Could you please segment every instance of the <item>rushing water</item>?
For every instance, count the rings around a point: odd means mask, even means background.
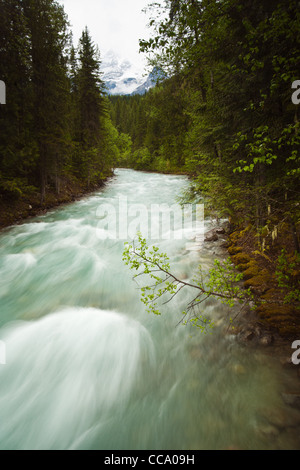
[[[289,379],[276,357],[242,346],[233,335],[226,334],[228,313],[225,307],[210,301],[205,307],[205,314],[212,317],[217,325],[212,335],[203,335],[194,328],[177,326],[190,294],[186,292],[165,306],[160,318],[146,313],[130,271],[122,262],[123,240],[101,239],[99,228],[99,209],[104,203],[112,205],[118,211],[120,196],[127,198],[129,204],[174,203],[176,197],[187,185],[186,177],[141,173],[118,169],[116,177],[109,182],[103,191],[3,232],[0,237],[0,339],[5,347],[6,365],[0,365],[0,449],[158,449],[188,450],[193,449],[295,449],[300,447],[297,437],[299,413],[283,403],[281,396]],[[198,246],[198,250],[189,249],[186,239],[160,241],[161,249],[168,251],[176,273],[186,279],[192,278],[198,262],[207,268],[215,257],[212,246]]]

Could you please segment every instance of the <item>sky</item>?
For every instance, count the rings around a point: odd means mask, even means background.
[[[133,63],[137,68],[141,68],[146,62],[145,57],[138,53],[139,47],[139,39],[144,39],[148,38],[150,33],[147,27],[148,19],[147,15],[141,11],[151,2],[148,0],[58,0],[59,3],[63,5],[73,31],[74,45],[77,46],[79,38],[86,25],[89,30],[94,43],[98,45],[102,57],[109,51],[113,51],[122,59],[126,59]]]

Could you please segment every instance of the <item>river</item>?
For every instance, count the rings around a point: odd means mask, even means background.
[[[115,208],[117,217],[120,204],[141,204],[147,207],[155,203],[172,205],[189,183],[184,176],[151,174],[118,169],[115,175],[101,191],[4,231],[0,235],[0,338],[4,363],[0,365],[0,449],[95,449],[116,450],[273,449],[299,449],[299,412],[283,403],[281,395],[289,384],[290,377],[275,355],[245,346],[238,341],[235,334],[226,334],[230,313],[224,306],[210,300],[205,305],[205,313],[217,324],[211,334],[203,334],[193,327],[178,325],[190,294],[186,291],[162,308],[162,316],[149,315],[140,301],[140,293],[130,271],[121,259],[125,241],[114,237],[105,240],[101,216],[102,206]],[[159,241],[158,245],[169,254],[172,265],[178,274],[192,280],[199,262],[206,270],[215,258],[223,255],[213,245],[200,242],[194,247],[184,237]]]

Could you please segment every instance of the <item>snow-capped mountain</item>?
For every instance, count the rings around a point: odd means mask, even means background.
[[[158,80],[160,80],[164,78],[166,78],[164,74],[159,68],[155,67],[153,69],[148,76],[145,82],[136,89],[132,94],[132,95],[139,94],[143,94],[147,92],[148,90],[156,85]]]
[[[107,93],[113,95],[120,94],[120,95],[143,94],[155,85],[154,77],[153,72],[148,75],[145,75],[145,71],[132,65],[129,60],[123,60],[116,55],[113,51],[109,51],[102,59],[101,69],[103,73],[102,79],[105,83],[107,89]]]

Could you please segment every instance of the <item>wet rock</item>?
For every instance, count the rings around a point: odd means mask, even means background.
[[[281,395],[284,402],[291,407],[300,409],[300,394],[296,393],[282,393]]]
[[[253,340],[255,336],[255,332],[252,330],[247,330],[246,332],[242,333],[242,338],[243,340],[248,342]]]
[[[279,450],[300,450],[299,432],[295,432],[295,430],[293,429],[288,429],[284,431],[277,437],[277,442]]]
[[[286,356],[288,357],[281,357],[280,360],[281,365],[285,368],[289,368],[294,367],[294,363],[293,365],[291,356]]]
[[[220,227],[216,229],[215,230],[216,234],[220,235],[218,234],[224,234],[226,233],[224,228]]]
[[[244,375],[246,372],[245,368],[240,364],[234,364],[231,369],[232,369],[233,372],[237,375]]]
[[[233,246],[229,246],[228,249],[229,254],[232,255],[232,256],[242,252],[243,250],[243,248],[238,246],[232,245]],[[227,244],[229,243],[227,242],[226,242]]]
[[[280,432],[278,428],[277,427],[270,424],[260,424],[257,430],[260,435],[265,436],[269,438],[273,438],[279,435]]]
[[[288,427],[295,427],[299,426],[300,422],[300,411],[291,408],[283,407],[277,408],[265,408],[260,411],[260,415],[270,424],[275,426],[280,429],[285,429]]]
[[[205,235],[204,241],[207,242],[211,242],[218,241],[218,239],[219,239],[217,234],[215,230],[210,230],[212,231],[207,232]]]
[[[232,260],[236,265],[245,264],[249,263],[251,260],[250,256],[248,254],[244,253],[237,253],[236,255],[232,256]]]
[[[261,411],[261,415],[269,422],[269,424],[273,425],[279,428],[284,428],[286,425],[286,416],[285,412],[281,409],[273,409],[269,408],[271,409],[265,409]]]
[[[266,334],[262,336],[259,340],[259,344],[263,346],[270,346],[273,342],[274,339],[272,335],[268,334]]]

